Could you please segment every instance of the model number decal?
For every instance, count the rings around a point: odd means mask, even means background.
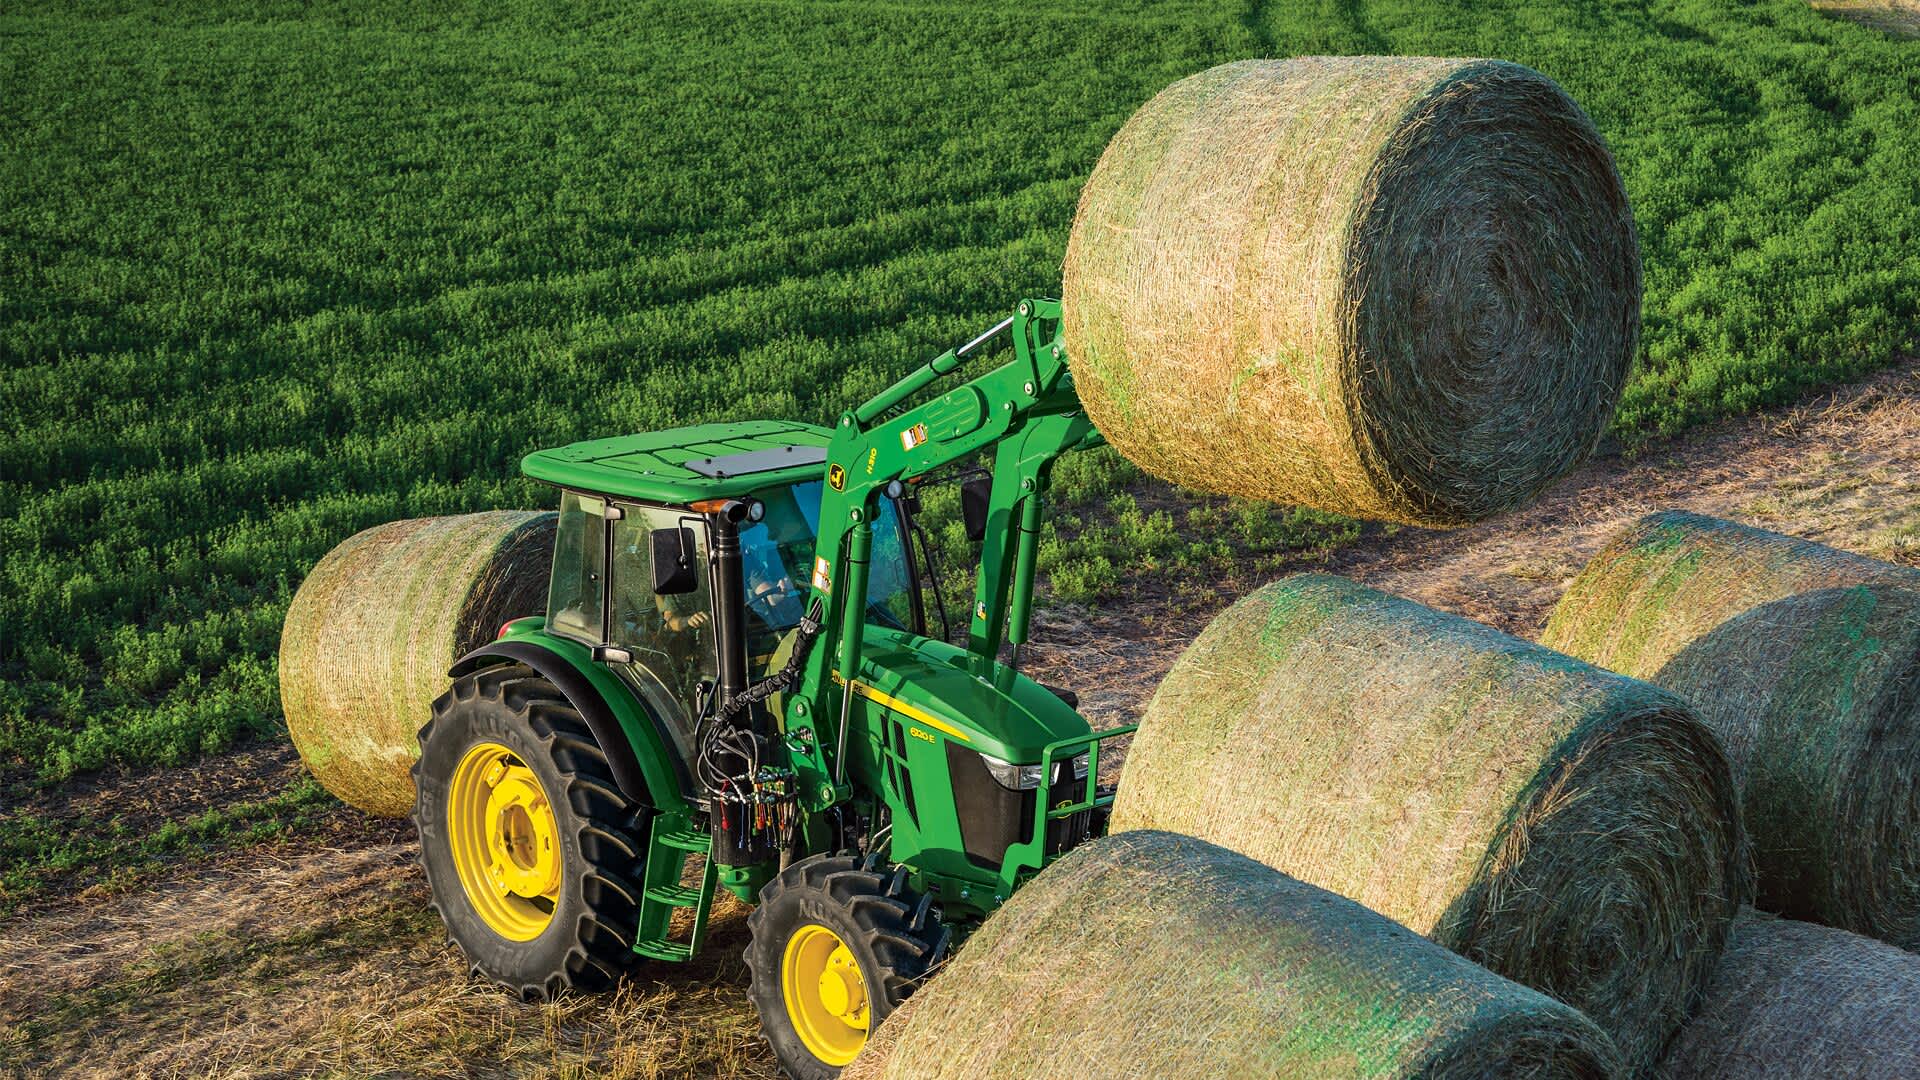
[[[918,727],[909,725],[907,731],[913,737],[931,743],[937,743],[936,737],[930,733]]]

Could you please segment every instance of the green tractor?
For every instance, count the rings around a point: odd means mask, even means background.
[[[1000,325],[937,358],[826,428],[773,420],[710,425],[585,442],[529,455],[524,472],[562,490],[547,615],[507,623],[497,639],[459,660],[420,737],[415,814],[435,907],[476,971],[531,998],[610,985],[635,960],[687,961],[700,951],[717,889],[749,902],[751,994],[779,1063],[801,1080],[834,1076],[955,943],[1051,859],[1104,830],[1114,791],[1098,782],[1101,744],[1133,728],[1094,731],[1068,692],[1047,688],[1019,671],[1019,649],[1028,637],[1042,502],[1057,457],[1102,442],[1078,402],[1060,340],[1058,302],[1030,299]],[[915,528],[918,485],[991,452],[992,470],[961,485],[968,534],[982,544],[965,646],[929,636],[921,589],[925,531]],[[928,401],[912,401],[1002,334],[1011,336],[1011,360]]]

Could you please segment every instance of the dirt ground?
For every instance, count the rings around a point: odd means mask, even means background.
[[[744,994],[744,908],[721,911],[702,959],[689,967],[649,969],[614,995],[525,1006],[472,979],[434,920],[406,826],[363,823],[341,808],[315,836],[177,864],[130,891],[92,890],[38,906],[0,925],[0,1078],[67,1076],[775,1077]],[[1565,583],[1619,526],[1650,510],[1685,507],[1920,566],[1920,364],[1908,364],[1863,384],[1797,408],[1735,422],[1595,462],[1525,512],[1462,531],[1373,530],[1316,566],[1527,636],[1537,633]],[[1161,582],[1145,597],[1093,611],[1050,611],[1039,620],[1029,668],[1037,677],[1074,688],[1096,725],[1131,722],[1180,650],[1215,611],[1262,581],[1251,569],[1215,580]],[[211,776],[243,768],[266,785],[286,782],[298,765],[284,748],[257,748],[195,767]],[[154,820],[192,811],[133,782],[96,784],[73,797],[80,805],[140,797]]]

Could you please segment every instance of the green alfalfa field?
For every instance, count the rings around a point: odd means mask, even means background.
[[[515,475],[525,451],[585,437],[707,420],[779,415],[821,420],[999,317],[1020,296],[1054,294],[1078,188],[1108,138],[1137,106],[1170,81],[1232,58],[1318,53],[1485,54],[1529,64],[1559,81],[1589,110],[1616,152],[1636,213],[1647,271],[1643,346],[1614,435],[1632,453],[1657,453],[1685,430],[1807,400],[1911,354],[1920,314],[1920,43],[1817,13],[1800,0],[1386,0],[1263,4],[692,1],[668,4],[126,3],[0,8],[0,840],[0,920],[18,919],[78,887],[124,889],[147,873],[274,838],[333,838],[345,812],[287,771],[273,660],[284,607],[308,567],[351,532],[391,518],[549,503],[549,493]],[[1206,583],[1227,569],[1253,580],[1377,535],[1322,514],[1172,493],[1108,453],[1063,468],[1064,514],[1044,547],[1053,607],[1136,605],[1143,569]]]

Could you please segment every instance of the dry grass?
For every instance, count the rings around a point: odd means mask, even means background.
[[[400,817],[411,811],[414,793],[410,770],[419,753],[417,731],[429,719],[431,702],[445,690],[447,669],[457,657],[491,639],[504,620],[544,612],[557,517],[551,512],[497,511],[391,522],[358,533],[331,550],[310,572],[289,605],[278,654],[281,699],[291,737],[316,780],[345,802],[371,813]]]
[[[1134,740],[1113,818],[1114,829],[1163,829],[1216,842],[1318,886],[1358,901],[1499,973],[1578,1007],[1608,1031],[1632,1065],[1647,1066],[1682,1020],[1748,890],[1732,777],[1713,736],[1671,695],[1469,622],[1332,577],[1306,575],[1283,579],[1244,598],[1212,622],[1161,682]]]
[[[848,1071],[846,1080],[970,1080],[977,1077],[1077,1080],[1093,1072],[1120,1080],[1233,1077],[1472,1079],[1521,1075],[1543,1080],[1618,1076],[1617,1053],[1599,1029],[1573,1009],[1479,968],[1372,911],[1212,844],[1171,833],[1136,831],[1082,846],[1028,885],[988,921],[946,970],[885,1022],[875,1045]]]
[[[247,864],[201,873],[153,891],[7,923],[0,939],[0,1077],[265,1077],[293,1075],[447,1077],[775,1077],[744,990],[744,908],[730,905],[717,915],[710,953],[691,967],[653,969],[610,996],[573,996],[535,1007],[468,979],[464,962],[426,908],[426,891],[409,843],[357,850],[308,849],[285,861]]]
[[[1589,119],[1552,80],[1509,62],[1408,57],[1315,57],[1227,63],[1173,84],[1142,108],[1112,140],[1084,188],[1063,267],[1064,327],[1080,395],[1105,437],[1139,466],[1183,485],[1377,519],[1445,526],[1477,521],[1522,505],[1585,458],[1614,412],[1638,338],[1641,288],[1638,246],[1624,190],[1606,146]]]
[[[1920,0],[1810,0],[1814,9],[1833,15],[1850,19],[1872,28],[1900,36],[1920,37]]]

